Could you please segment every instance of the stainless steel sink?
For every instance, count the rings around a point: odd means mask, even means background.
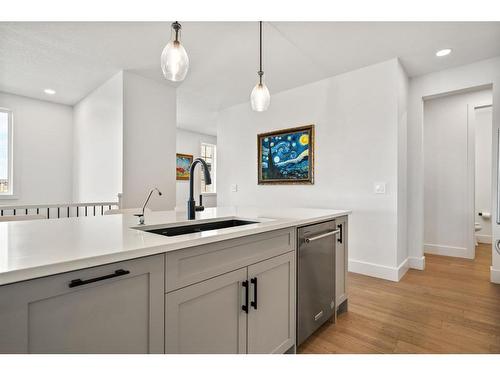
[[[236,219],[230,219],[228,220],[224,220],[183,225],[179,226],[157,227],[152,229],[150,228],[143,228],[138,227],[134,228],[137,229],[152,233],[158,234],[171,237],[172,236],[176,236],[207,231],[219,229],[228,228],[252,224],[258,223],[256,221],[252,221]]]

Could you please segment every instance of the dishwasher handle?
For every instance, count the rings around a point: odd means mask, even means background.
[[[338,229],[333,231],[327,232],[323,234],[311,237],[307,237],[303,240],[307,243],[308,243],[324,238],[329,236],[333,236],[340,233],[340,229]]]

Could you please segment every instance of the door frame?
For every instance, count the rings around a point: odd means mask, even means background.
[[[468,258],[473,259],[475,258],[475,245],[476,241],[475,236],[475,216],[476,212],[475,201],[475,165],[476,159],[475,150],[476,137],[475,124],[475,113],[476,109],[491,107],[492,109],[492,100],[489,100],[472,104],[468,103],[467,114],[467,157],[467,196],[468,216],[467,225],[469,229],[467,238],[467,252]],[[490,205],[490,212],[493,212],[493,196]],[[493,155],[493,144],[494,140],[492,136],[491,150]],[[491,179],[493,182],[493,175],[492,170],[490,172]]]

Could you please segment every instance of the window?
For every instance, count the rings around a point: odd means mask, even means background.
[[[12,195],[13,188],[12,179],[12,113],[9,109],[0,108],[0,195]]]
[[[211,176],[212,181],[212,185],[206,185],[205,182],[203,173],[201,173],[201,193],[216,193],[216,146],[212,144],[201,143],[201,158],[205,160],[208,165]]]

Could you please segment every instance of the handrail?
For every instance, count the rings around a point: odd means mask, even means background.
[[[35,214],[44,216],[48,219],[55,218],[62,218],[86,216],[99,216],[104,215],[105,212],[114,208],[120,208],[120,201],[116,201],[112,202],[88,202],[66,203],[39,204],[19,205],[0,205],[0,216],[21,216]]]
[[[30,209],[28,210],[39,208],[45,208],[80,207],[103,206],[119,206],[119,201],[113,202],[97,202],[75,203],[65,203],[43,204],[16,205],[0,205],[0,210],[12,210],[14,209],[18,210]]]

